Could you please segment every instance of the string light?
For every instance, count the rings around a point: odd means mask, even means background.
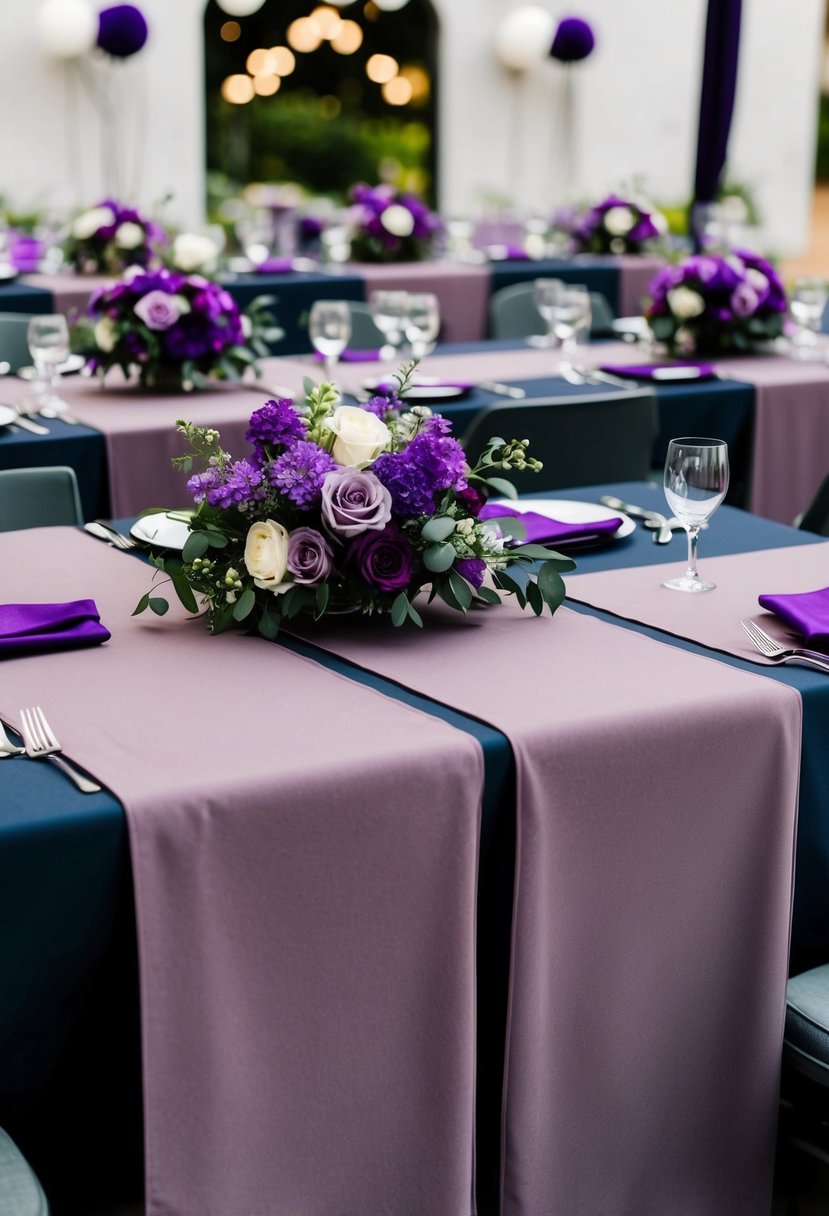
[[[221,96],[228,102],[235,105],[241,105],[250,102],[254,95],[254,83],[248,75],[240,74],[235,74],[225,78],[221,86]]]
[[[331,46],[338,54],[347,55],[357,52],[363,41],[363,31],[357,23],[351,20],[343,20],[341,24],[341,28],[338,34],[331,39]]]
[[[227,42],[233,42],[239,39],[241,32],[241,27],[237,21],[228,21],[223,23],[220,29],[220,35],[222,39]]]
[[[321,37],[326,40],[330,40],[338,34],[341,30],[343,22],[337,10],[329,6],[323,5],[314,9],[308,19],[314,23]]]
[[[315,51],[323,40],[314,21],[307,17],[294,20],[289,26],[287,32],[287,39],[293,50],[302,53],[309,53]]]
[[[382,54],[372,54],[366,64],[366,73],[369,79],[378,84],[385,84],[397,76],[399,69],[398,63],[393,57]]]
[[[294,55],[287,47],[281,46],[275,46],[270,48],[270,52],[273,57],[274,67],[274,72],[281,77],[285,77],[289,75],[294,71],[296,64],[296,60]]]
[[[254,76],[253,85],[256,94],[260,96],[272,96],[277,93],[282,84],[279,75],[263,73]]]
[[[409,81],[401,75],[394,78],[384,83],[381,90],[384,100],[391,105],[400,106],[408,104],[412,98],[412,87]]]
[[[257,48],[248,55],[246,65],[248,72],[255,77],[261,75],[276,75],[276,58],[271,51],[263,48]]]

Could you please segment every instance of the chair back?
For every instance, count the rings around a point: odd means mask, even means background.
[[[0,361],[7,361],[11,366],[11,373],[15,373],[22,367],[31,365],[32,357],[28,347],[27,332],[31,314],[4,312],[0,312]]]
[[[497,290],[490,299],[490,324],[491,336],[496,339],[520,338],[548,332],[547,324],[536,308],[533,297],[533,281],[526,281]],[[590,291],[591,319],[590,337],[596,338],[613,336],[614,313],[607,299],[600,293]]]
[[[6,1216],[49,1216],[49,1206],[39,1180],[10,1136],[0,1127],[0,1212]]]
[[[802,530],[806,530],[829,538],[829,474],[824,479],[813,500],[796,522],[796,526]]]
[[[652,463],[652,454],[657,427],[656,396],[650,388],[599,394],[571,395],[554,399],[498,403],[483,409],[472,421],[461,441],[470,463],[474,464],[492,436],[529,440],[529,454],[543,463],[541,472],[510,472],[507,476],[521,494],[615,481],[646,480]]]
[[[352,330],[348,345],[349,349],[358,350],[371,350],[382,347],[386,341],[384,335],[376,325],[372,317],[369,305],[361,302],[348,301]]]
[[[64,466],[53,466],[4,470],[0,471],[0,532],[37,527],[63,525],[81,525],[83,518],[76,476],[72,468]]]

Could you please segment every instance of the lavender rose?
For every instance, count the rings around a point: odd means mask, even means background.
[[[296,583],[315,585],[324,582],[331,572],[333,561],[333,553],[326,539],[315,528],[301,527],[292,531],[289,535],[287,561],[287,569],[293,576]]]
[[[152,290],[138,300],[134,307],[135,313],[146,325],[150,329],[156,331],[164,331],[169,329],[178,321],[181,316],[190,311],[190,304],[181,296],[169,294],[161,290]]]
[[[322,505],[321,510],[323,521],[333,532],[346,536],[353,536],[368,530],[382,530],[391,518],[391,494],[372,472],[350,468],[341,468],[327,473],[322,488]]]
[[[366,533],[358,538],[352,545],[349,556],[349,563],[354,565],[363,579],[370,585],[382,592],[392,592],[402,590],[408,586],[416,567],[416,555],[410,544],[395,527],[390,527],[379,533]]]

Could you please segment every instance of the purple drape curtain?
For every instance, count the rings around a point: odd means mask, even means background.
[[[709,0],[707,16],[698,133],[692,216],[699,213],[699,206],[714,201],[725,162],[736,91],[741,21],[742,0]]]

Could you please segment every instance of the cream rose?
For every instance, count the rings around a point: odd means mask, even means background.
[[[704,310],[705,305],[702,296],[690,288],[680,286],[673,289],[667,293],[667,301],[672,314],[679,319],[689,319],[700,315]]]
[[[414,230],[415,220],[411,210],[400,204],[391,204],[380,213],[380,221],[383,227],[392,235],[402,238],[410,236]]]
[[[624,236],[629,233],[635,222],[635,216],[630,208],[623,206],[612,206],[604,215],[604,226],[607,232],[613,236]]]
[[[205,235],[194,233],[182,233],[175,237],[173,244],[173,262],[176,267],[185,273],[190,273],[200,270],[211,272],[217,267],[218,250],[213,240]]]
[[[77,216],[72,225],[72,235],[79,240],[87,240],[96,234],[100,229],[112,226],[116,221],[116,215],[110,207],[95,207]]]
[[[97,322],[94,328],[94,336],[96,344],[101,351],[108,353],[114,349],[116,344],[116,333],[114,324],[111,318],[105,316]]]
[[[138,248],[145,242],[145,232],[142,226],[132,221],[126,221],[117,227],[114,238],[116,246],[120,249],[127,250],[133,250]]]
[[[355,406],[339,406],[323,425],[337,436],[332,451],[333,459],[340,465],[354,467],[368,463],[375,459],[390,443],[391,433],[386,425],[372,413]]]
[[[264,590],[268,590],[278,595],[287,590],[292,584],[282,582],[287,569],[289,533],[282,525],[272,520],[266,520],[253,524],[249,529],[246,541],[244,556],[244,563],[256,586]]]

